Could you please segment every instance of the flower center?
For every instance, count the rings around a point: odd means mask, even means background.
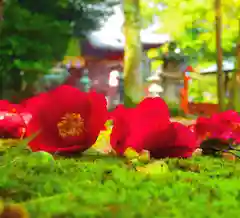
[[[61,119],[61,121],[57,123],[58,130],[59,134],[62,138],[65,138],[71,136],[80,136],[83,131],[84,127],[84,121],[80,114],[78,113],[66,113]]]

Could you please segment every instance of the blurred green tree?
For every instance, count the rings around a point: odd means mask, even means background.
[[[142,15],[146,21],[151,22],[154,20],[160,21],[158,31],[170,34],[173,40],[177,42],[178,46],[182,49],[183,53],[188,56],[191,64],[201,64],[202,67],[205,64],[211,64],[216,61],[216,39],[220,37],[222,41],[218,45],[218,53],[223,53],[223,59],[234,58],[236,55],[239,33],[240,1],[238,0],[221,0],[221,21],[220,25],[222,30],[220,36],[216,38],[216,17],[218,10],[214,10],[215,4],[215,0],[201,0],[197,1],[193,0],[170,0],[172,1],[164,0],[152,0],[149,2],[142,2]],[[223,86],[224,82],[223,74],[221,73],[222,69],[219,69],[218,75],[218,85],[219,101],[222,111],[224,107],[223,103],[225,94]],[[233,87],[232,92],[230,100],[237,102],[238,101],[237,90],[236,76],[234,73]],[[221,68],[222,57],[218,54],[218,68]],[[234,102],[230,102],[232,106]]]
[[[191,56],[191,62],[206,62],[204,61],[214,62],[216,58],[215,16],[214,5],[214,1],[202,0],[194,1],[196,0],[160,0],[151,0],[149,1],[142,1],[141,7],[143,8],[142,15],[145,19],[145,23],[150,23],[154,20],[160,22],[158,32],[168,33],[171,35],[172,39],[176,41],[179,47],[183,50],[185,54]],[[236,48],[238,33],[238,18],[240,15],[240,0],[222,0],[222,25],[223,23],[222,41],[223,55],[226,57],[234,57]]]
[[[23,0],[10,0],[5,2],[4,7],[4,18],[0,25],[0,64],[1,98],[3,98],[3,90],[13,89],[18,94],[22,89],[23,80],[30,85],[37,80],[39,74],[47,72],[54,64],[62,59],[67,49],[69,41],[72,37],[83,37],[87,32],[95,29],[100,25],[100,21],[112,11],[110,7],[114,1],[102,0],[43,0],[39,1]]]

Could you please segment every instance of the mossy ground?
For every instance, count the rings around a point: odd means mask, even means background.
[[[22,204],[30,212],[30,217],[37,218],[70,218],[74,217],[87,218],[181,218],[216,218],[239,217],[240,207],[240,163],[219,158],[207,157],[195,157],[191,159],[179,159],[165,160],[169,167],[169,172],[153,176],[142,173],[137,171],[123,159],[114,157],[87,155],[80,157],[55,159],[55,162],[42,162],[28,151],[13,148],[0,156],[0,195],[5,203],[13,202]]]

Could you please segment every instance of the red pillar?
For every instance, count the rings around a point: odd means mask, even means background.
[[[183,110],[185,114],[189,114],[189,107],[188,96],[189,82],[190,78],[191,80],[189,73],[189,72],[193,72],[193,68],[190,66],[188,66],[185,71],[184,74],[184,86],[182,90],[181,91],[181,105],[180,105],[182,110]]]

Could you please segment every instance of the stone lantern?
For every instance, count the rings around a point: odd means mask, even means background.
[[[159,84],[153,83],[149,86],[148,90],[150,94],[151,97],[157,97],[161,96],[162,91],[163,93],[163,89]]]
[[[146,79],[149,85],[148,86],[148,92],[150,97],[155,97],[162,96],[163,91],[164,91],[162,86],[160,85],[161,79],[159,75],[156,74],[151,76]]]
[[[184,84],[183,79],[184,81],[184,69],[186,68],[186,64],[184,62],[184,56],[179,53],[178,53],[176,49],[169,51],[163,55],[163,62],[164,60],[163,69],[161,74],[163,89],[163,95],[164,99],[170,102],[180,103],[180,89],[183,88]]]

